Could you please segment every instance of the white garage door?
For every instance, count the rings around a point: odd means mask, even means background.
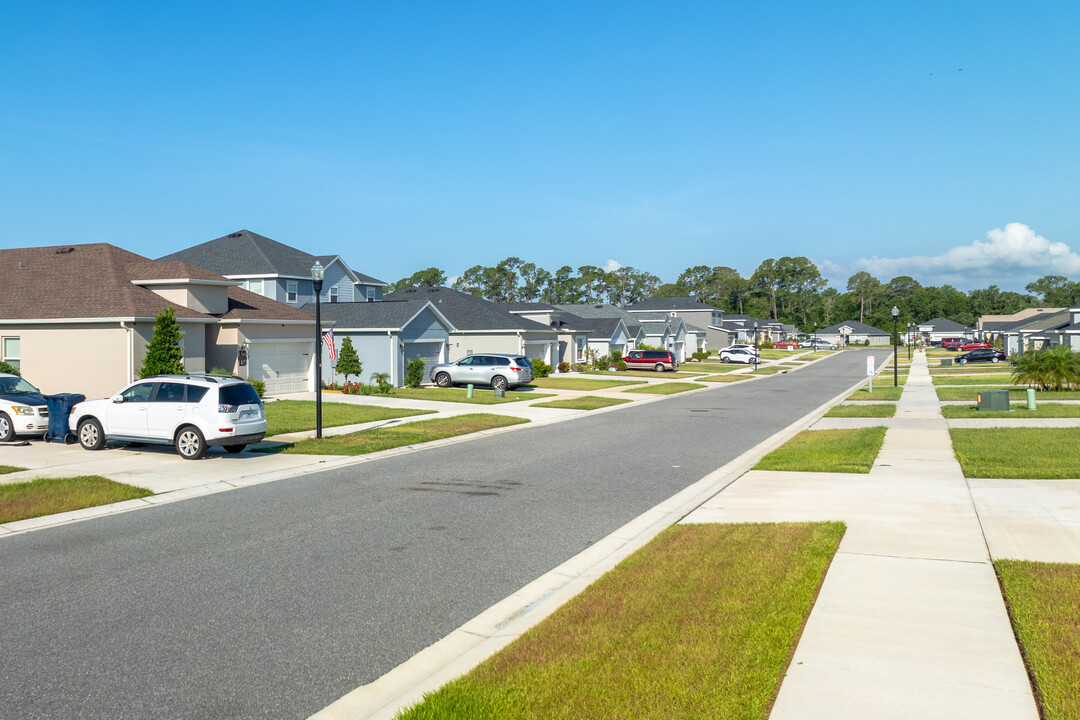
[[[548,344],[525,343],[525,356],[530,359],[537,359],[544,360]]]
[[[442,342],[415,342],[413,343],[405,343],[404,348],[404,357],[406,362],[416,357],[422,357],[425,361],[424,382],[429,381],[429,373],[432,367],[442,361],[441,358]]]
[[[308,390],[309,366],[311,358],[311,343],[252,343],[249,347],[249,377],[263,381],[266,385],[266,394],[271,395],[294,392],[303,392]]]

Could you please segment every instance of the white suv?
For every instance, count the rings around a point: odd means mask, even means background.
[[[0,442],[7,442],[15,439],[16,435],[43,435],[48,429],[49,420],[46,401],[38,389],[17,375],[0,372]]]
[[[265,435],[267,427],[264,407],[253,386],[242,379],[220,375],[152,376],[130,384],[110,398],[87,401],[75,405],[69,418],[69,426],[85,450],[98,450],[110,441],[118,441],[174,445],[178,454],[185,459],[200,459],[210,446],[222,446],[230,453],[240,453],[247,445],[260,442]]]

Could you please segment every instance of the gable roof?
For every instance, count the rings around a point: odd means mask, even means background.
[[[297,309],[236,287],[224,277],[187,263],[154,261],[106,243],[0,250],[0,319],[119,318],[152,318],[166,307],[172,307],[179,319],[211,318],[211,316],[169,301],[138,282],[161,280],[187,280],[195,284],[228,285],[229,310],[222,317],[226,319],[264,318],[313,321],[312,316]]]
[[[625,327],[625,323],[621,318],[611,317],[582,318],[572,314],[568,313],[563,316],[572,326],[575,330],[584,331],[589,338],[605,339],[609,340],[614,337],[616,331],[621,323]]]
[[[554,332],[550,327],[511,313],[494,303],[447,287],[423,287],[405,289],[384,295],[382,304],[421,299],[429,301],[453,326],[458,331],[468,331],[513,330]]]
[[[817,335],[828,334],[839,334],[841,327],[849,327],[853,330],[851,334],[882,336],[881,335],[889,336],[891,334],[860,322],[852,320],[848,320],[815,331]]]
[[[321,303],[321,313],[323,317],[334,322],[336,328],[349,329],[402,329],[426,308],[430,308],[439,320],[446,324],[449,330],[453,330],[453,324],[426,299],[417,298],[395,302],[369,302]],[[305,311],[314,312],[314,302],[302,306]]]
[[[931,332],[970,332],[972,329],[950,319],[940,317],[936,317],[928,321],[920,323],[916,326],[920,328],[928,326],[932,328]]]
[[[715,310],[720,309],[705,303],[701,299],[691,296],[677,296],[675,297],[658,297],[645,300],[627,306],[627,311],[635,313],[646,311],[673,311],[684,310],[688,311]]]
[[[296,278],[311,278],[311,268],[317,259],[325,268],[338,261],[355,282],[386,286],[386,282],[352,271],[339,255],[313,255],[245,229],[159,258],[163,261],[183,261],[222,275],[238,276],[259,275],[277,275]]]

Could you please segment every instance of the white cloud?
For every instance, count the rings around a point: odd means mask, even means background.
[[[985,241],[977,240],[968,245],[954,247],[937,256],[916,256],[893,258],[861,258],[849,266],[825,261],[821,270],[838,284],[855,272],[864,270],[884,281],[899,275],[909,275],[925,284],[947,283],[968,286],[990,283],[1004,285],[1027,282],[1043,275],[1052,274],[1069,276],[1080,274],[1080,256],[1064,242],[1051,242],[1024,224],[1014,222],[987,232]]]
[[[613,272],[623,267],[619,262],[613,259],[609,259],[602,269],[607,272]]]

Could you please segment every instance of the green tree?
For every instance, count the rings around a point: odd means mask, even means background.
[[[755,294],[767,301],[769,314],[773,320],[779,320],[778,303],[778,297],[781,281],[776,260],[771,258],[763,261],[750,279],[751,287]]]
[[[409,388],[418,388],[423,381],[425,375],[426,363],[423,357],[418,356],[406,361],[405,373],[405,386]]]
[[[183,350],[181,343],[184,334],[180,329],[173,307],[167,307],[156,316],[153,335],[146,348],[146,354],[142,365],[138,372],[140,378],[166,374],[181,374],[186,373],[183,362]]]
[[[362,364],[359,359],[350,337],[346,336],[342,341],[335,368],[336,372],[344,375],[344,382],[348,385],[348,377],[351,375],[360,376],[362,372]]]
[[[847,290],[859,299],[859,322],[865,322],[864,318],[872,312],[872,300],[880,291],[881,283],[868,272],[860,271],[851,276],[847,282]]]
[[[1080,302],[1080,282],[1069,281],[1066,277],[1058,275],[1049,275],[1042,277],[1026,286],[1028,292],[1040,296],[1042,301],[1046,306],[1055,307],[1071,307]]]
[[[445,285],[447,279],[445,273],[441,270],[435,267],[431,267],[424,270],[417,271],[407,278],[403,278],[394,283],[390,287],[390,291],[397,291],[405,289],[421,287],[437,287]]]

